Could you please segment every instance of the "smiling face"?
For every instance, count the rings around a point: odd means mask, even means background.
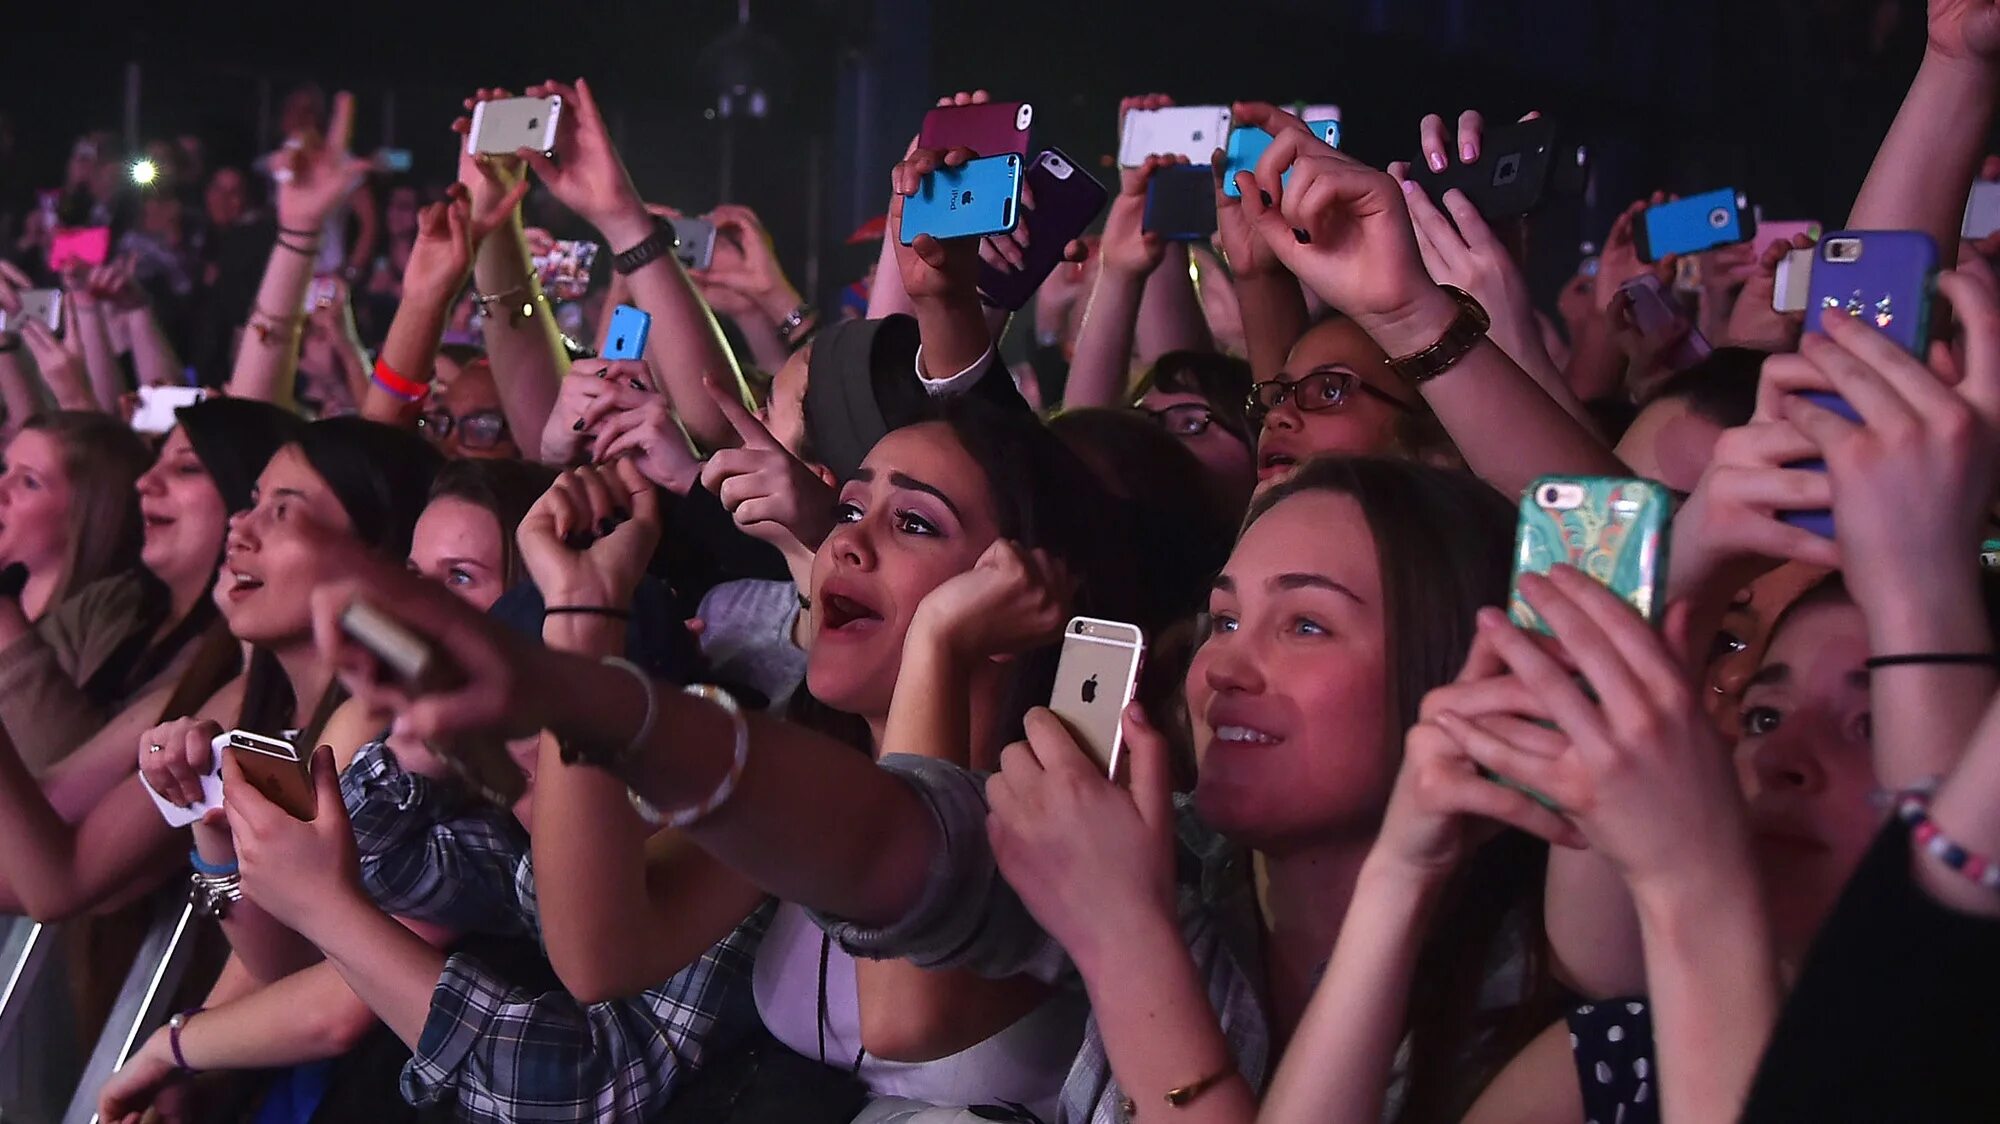
[[[1368,455],[1394,451],[1398,444],[1399,410],[1379,397],[1356,388],[1336,409],[1300,410],[1294,393],[1264,417],[1257,445],[1257,487],[1260,492],[1284,478],[1303,461],[1324,454]],[[1342,318],[1322,322],[1306,332],[1293,347],[1278,378],[1290,382],[1321,373],[1348,374],[1406,404],[1415,401],[1387,365],[1387,357],[1353,321]]]
[[[887,715],[911,618],[924,596],[946,580],[970,569],[999,533],[987,476],[945,423],[932,422],[895,431],[876,444],[859,471],[841,490],[837,525],[819,549],[814,563],[812,599],[819,625],[809,656],[807,684],[815,697],[838,710],[873,720]]]
[[[177,427],[168,435],[153,466],[137,480],[137,488],[144,533],[141,560],[150,571],[168,585],[179,588],[183,582],[206,583],[222,553],[229,515],[225,500],[182,429]],[[187,587],[200,590],[201,583]]]
[[[259,478],[252,508],[230,518],[223,572],[216,584],[216,602],[236,638],[269,648],[311,640],[309,595],[319,578],[320,553],[307,533],[313,529],[351,533],[353,525],[338,499],[296,446],[286,446],[273,456]]]
[[[1736,757],[1740,781],[1749,800],[1751,828],[1779,949],[1790,957],[1802,955],[1880,827],[1884,817],[1871,800],[1878,783],[1872,764],[1866,630],[1861,611],[1849,600],[1816,595],[1790,612],[1773,638],[1765,662],[1745,692]]]
[[[415,524],[409,560],[410,568],[446,587],[482,612],[491,608],[505,590],[503,541],[499,521],[491,511],[463,498],[446,495],[431,500]]]
[[[4,473],[0,473],[0,566],[23,564],[31,574],[55,570],[63,564],[70,538],[68,522],[73,493],[60,442],[46,433],[31,429],[20,432],[7,447]]]
[[[1339,493],[1312,491],[1289,497],[1251,524],[1240,539],[1210,597],[1211,633],[1195,654],[1185,684],[1198,764],[1195,804],[1204,821],[1237,841],[1261,848],[1372,833],[1381,816],[1397,766],[1386,736],[1387,660],[1381,575],[1372,531],[1357,500]]]

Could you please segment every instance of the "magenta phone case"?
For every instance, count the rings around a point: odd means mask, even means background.
[[[1062,261],[1067,244],[1084,234],[1109,202],[1107,189],[1073,160],[1051,148],[1037,155],[1024,174],[1020,205],[1019,229],[1025,231],[1024,263],[1019,270],[995,268],[982,259],[978,287],[988,304],[1014,311],[1026,305],[1040,285]]]
[[[1025,157],[1029,150],[1030,127],[1034,117],[1031,103],[1016,101],[932,108],[925,116],[919,136],[920,147],[941,150],[962,146],[969,148],[978,156],[985,157],[1013,154]]]

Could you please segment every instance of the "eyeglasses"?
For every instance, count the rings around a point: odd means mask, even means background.
[[[456,428],[462,448],[479,450],[491,449],[509,436],[507,424],[503,413],[496,409],[486,409],[456,417],[442,410],[427,411],[418,418],[419,431],[431,442],[440,443],[445,442]]]
[[[1386,392],[1367,383],[1351,372],[1337,371],[1317,371],[1295,380],[1276,379],[1255,384],[1251,389],[1245,411],[1253,424],[1260,424],[1265,416],[1291,399],[1303,413],[1338,410],[1347,404],[1357,389],[1399,410],[1413,413],[1414,407]]]
[[[1169,434],[1178,437],[1193,437],[1207,432],[1216,422],[1213,412],[1208,406],[1198,403],[1182,403],[1158,409],[1151,409],[1136,405],[1131,408],[1151,419]]]

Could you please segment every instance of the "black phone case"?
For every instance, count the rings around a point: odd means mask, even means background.
[[[978,287],[988,304],[1013,311],[1024,307],[1039,286],[1061,262],[1068,243],[1084,234],[1109,202],[1107,189],[1077,162],[1058,150],[1050,149],[1039,154],[1025,172],[1019,223],[1028,236],[1021,269],[1004,271],[981,261]],[[1066,161],[1072,170],[1067,178],[1061,178],[1045,164],[1050,156]]]
[[[1190,242],[1208,239],[1216,232],[1217,226],[1213,172],[1209,165],[1176,165],[1157,169],[1150,178],[1142,229],[1170,241]]]
[[[1442,208],[1444,193],[1457,187],[1489,221],[1527,214],[1538,208],[1550,195],[1580,193],[1587,177],[1587,149],[1564,142],[1554,121],[1545,117],[1486,130],[1479,161],[1469,164],[1451,162],[1444,172],[1431,172],[1420,155],[1412,162],[1412,179]]]

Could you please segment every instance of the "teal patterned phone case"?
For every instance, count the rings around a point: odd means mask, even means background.
[[[1651,480],[1604,477],[1547,477],[1536,481],[1521,502],[1513,585],[1509,602],[1510,616],[1518,625],[1546,633],[1550,631],[1519,594],[1519,577],[1524,574],[1547,574],[1555,565],[1569,564],[1605,585],[1628,602],[1648,621],[1657,624],[1666,567],[1671,498],[1664,486]]]

